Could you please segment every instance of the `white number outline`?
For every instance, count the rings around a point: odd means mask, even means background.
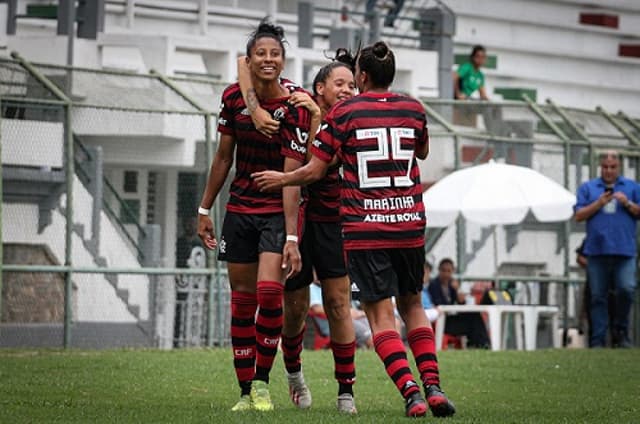
[[[402,149],[402,139],[410,138],[415,139],[415,129],[409,128],[395,127],[397,128],[377,128],[356,130],[356,140],[376,139],[378,145],[376,150],[360,152],[357,152],[359,186],[364,189],[373,188],[386,188],[392,186],[390,176],[380,177],[370,177],[368,173],[368,162],[373,161],[386,160],[390,159],[389,154],[389,137],[391,141],[391,160],[408,160],[407,175],[393,177],[393,185],[396,187],[409,187],[414,184],[410,177],[414,158],[414,150]]]

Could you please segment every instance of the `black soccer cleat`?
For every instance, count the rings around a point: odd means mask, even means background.
[[[416,392],[408,396],[410,397],[406,398],[405,413],[407,417],[424,417],[426,414],[428,409],[427,405],[420,392]]]
[[[424,385],[427,402],[431,410],[434,417],[448,417],[455,414],[455,407],[438,385]]]

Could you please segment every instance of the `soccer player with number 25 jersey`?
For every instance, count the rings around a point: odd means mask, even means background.
[[[361,94],[334,107],[326,117],[311,148],[313,155],[307,165],[290,172],[266,171],[254,173],[254,178],[263,191],[270,191],[291,185],[305,185],[321,179],[336,153],[342,159],[344,175],[341,190],[341,210],[343,234],[349,275],[360,291],[360,298],[371,326],[375,348],[388,373],[405,400],[405,415],[410,416],[425,416],[429,407],[434,416],[449,416],[455,414],[455,408],[440,388],[434,336],[421,304],[421,292],[424,263],[424,232],[426,223],[418,167],[415,158],[425,159],[428,153],[428,136],[424,108],[419,102],[409,97],[388,92],[395,74],[395,55],[383,41],[362,49],[357,58],[355,78]],[[408,339],[426,394],[426,402],[411,372],[403,342],[395,327],[393,295],[408,332]]]

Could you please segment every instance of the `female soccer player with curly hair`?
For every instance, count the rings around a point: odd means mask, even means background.
[[[310,120],[308,109],[294,106],[288,102],[291,90],[280,83],[280,74],[284,65],[285,53],[283,29],[263,20],[247,42],[247,64],[256,92],[263,101],[263,107],[282,123],[278,134],[268,138],[256,130],[252,123],[237,83],[226,88],[223,94],[218,129],[221,135],[199,211],[198,233],[208,249],[218,248],[220,260],[227,261],[231,291],[231,335],[235,368],[241,391],[241,398],[231,410],[273,410],[268,388],[269,375],[279,344],[283,318],[282,306],[285,274],[283,268],[290,266],[289,277],[300,270],[300,256],[297,245],[297,223],[300,188],[286,188],[275,193],[261,193],[250,175],[255,172],[267,169],[292,170],[300,166],[305,160],[304,151]],[[219,193],[234,161],[234,151],[236,173],[230,188],[230,196],[219,243],[215,237],[214,228],[208,212]]]

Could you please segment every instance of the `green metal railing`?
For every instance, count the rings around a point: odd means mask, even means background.
[[[103,176],[103,185],[105,189],[102,196],[104,210],[113,222],[119,229],[130,244],[137,253],[140,260],[144,260],[144,253],[140,247],[140,243],[133,235],[121,218],[123,213],[127,218],[129,225],[134,225],[137,230],[139,237],[146,237],[147,235],[144,229],[139,222],[139,218],[123,200],[107,177]],[[77,148],[76,151],[82,153],[82,157],[78,154],[75,161],[76,165],[76,171],[83,181],[90,183],[92,178],[85,169],[86,164],[93,161],[92,155],[89,151],[75,135],[74,141]],[[115,199],[115,205],[111,204]],[[120,210],[120,215],[116,212]]]

